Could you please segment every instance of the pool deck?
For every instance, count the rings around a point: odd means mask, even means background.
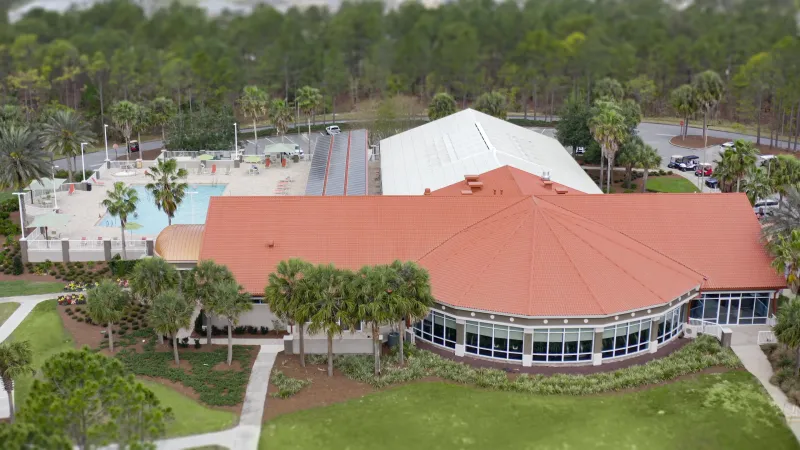
[[[136,175],[124,177],[104,176],[102,180],[106,186],[94,185],[92,191],[76,191],[72,196],[64,192],[58,192],[58,209],[71,218],[64,228],[56,230],[60,238],[95,240],[99,237],[106,238],[120,238],[120,231],[119,227],[105,227],[97,225],[105,214],[105,210],[100,204],[106,197],[106,190],[116,181],[122,181],[129,185],[146,184],[148,180],[140,168]],[[190,173],[187,180],[190,185],[219,183],[227,186],[222,196],[267,196],[276,195],[275,190],[280,180],[290,177],[295,181],[290,184],[288,195],[304,195],[311,161],[304,160],[297,163],[291,163],[286,168],[274,167],[267,169],[261,166],[259,175],[247,175],[249,164],[243,164],[239,169],[233,169],[230,175],[219,173],[215,175]],[[39,208],[29,208],[28,215],[36,215],[49,211]],[[156,236],[137,233],[134,229],[133,234],[134,240],[142,237],[155,238]],[[140,202],[149,200],[145,197]],[[126,232],[127,237],[132,232]]]

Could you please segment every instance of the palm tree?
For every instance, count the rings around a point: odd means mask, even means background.
[[[475,102],[475,109],[486,114],[505,120],[507,116],[508,103],[506,98],[500,91],[491,91],[493,92],[481,94]]]
[[[780,195],[779,209],[782,205],[782,200],[790,188],[794,185],[800,185],[800,161],[794,155],[778,155],[771,163],[769,172],[771,188]]]
[[[133,129],[137,134],[137,140],[141,143],[141,132],[149,129],[153,124],[152,112],[148,106],[143,104],[136,104],[136,110],[135,119],[133,125]]]
[[[113,104],[110,110],[112,121],[117,129],[121,132],[125,139],[126,143],[126,158],[129,156],[129,144],[131,135],[136,125],[139,112],[136,104],[126,100],[122,100]]]
[[[797,295],[800,288],[800,228],[795,228],[790,233],[782,235],[777,235],[768,245],[772,253],[775,258],[772,263],[775,268],[786,277],[787,283],[794,294]]]
[[[57,110],[42,126],[41,143],[50,154],[51,164],[55,155],[62,155],[67,161],[68,179],[72,184],[75,159],[80,155],[81,143],[94,143],[94,136],[89,127],[80,114],[72,110]],[[80,179],[85,179],[85,173]]]
[[[688,126],[690,117],[697,112],[697,108],[696,97],[692,85],[685,84],[671,91],[670,100],[672,106],[684,119],[684,124],[681,130],[681,135],[683,141],[688,133]]]
[[[11,125],[0,127],[0,188],[20,190],[27,186],[33,181],[49,176],[51,166],[47,161],[47,155],[41,149],[34,133],[28,127]]]
[[[766,172],[763,168],[752,166],[749,171],[745,174],[743,186],[745,193],[753,206],[759,199],[764,199],[773,194],[769,179]]]
[[[168,263],[164,259],[157,257],[149,257],[141,260],[135,265],[130,276],[129,283],[132,292],[143,302],[147,304],[153,304],[157,296],[165,291],[178,288],[179,276],[177,271],[174,266]]]
[[[181,293],[174,289],[169,289],[158,294],[154,299],[151,307],[148,312],[148,321],[158,334],[170,336],[173,342],[173,346],[174,358],[176,366],[180,364],[178,349],[178,342],[177,333],[180,329],[189,327],[195,306],[194,302],[188,300]]]
[[[642,193],[646,192],[646,188],[649,171],[656,169],[661,165],[662,159],[660,155],[656,149],[649,145],[645,145],[638,154],[638,157],[636,163],[636,167],[643,169],[642,189],[641,190]]]
[[[726,153],[731,153],[733,168],[736,175],[736,191],[740,192],[741,181],[749,171],[755,167],[758,152],[753,143],[742,139],[735,141],[734,148],[726,150]]]
[[[778,341],[797,352],[795,364],[795,376],[800,375],[800,297],[795,297],[788,302],[784,303],[778,311],[776,324],[772,329]]]
[[[716,167],[714,169],[714,176],[718,181],[720,190],[723,192],[728,192],[738,178],[738,173],[737,162],[733,151],[727,150],[721,155],[721,159],[717,161]]]
[[[301,366],[305,367],[304,334],[305,325],[314,313],[312,304],[305,301],[298,288],[301,278],[305,273],[313,268],[311,264],[300,259],[294,258],[287,260],[283,260],[278,263],[275,272],[270,273],[265,291],[265,300],[271,311],[279,317],[292,324],[297,324],[299,328],[299,353]]]
[[[178,168],[176,159],[167,159],[165,160],[159,160],[156,165],[152,166],[146,174],[151,181],[145,187],[152,197],[158,209],[164,211],[168,218],[168,224],[171,225],[171,221],[175,214],[178,207],[184,198],[189,185],[184,181],[180,181],[188,176],[188,172],[182,168]]]
[[[456,102],[452,96],[445,92],[440,92],[435,95],[428,106],[428,118],[432,121],[448,116],[456,112]]]
[[[426,269],[411,261],[402,262],[395,260],[391,266],[396,276],[393,284],[395,311],[399,313],[400,355],[400,365],[404,364],[404,349],[405,321],[409,319],[412,323],[423,319],[434,305],[434,298],[431,292],[429,275]]]
[[[226,266],[217,264],[211,260],[203,260],[198,262],[197,266],[190,271],[187,276],[183,276],[183,289],[187,296],[195,299],[201,306],[205,312],[207,322],[206,326],[207,344],[211,345],[212,331],[210,320],[211,315],[216,308],[213,290],[216,285],[224,281],[234,280],[234,276]]]
[[[765,236],[768,240],[772,240],[781,235],[788,236],[800,223],[800,190],[796,187],[792,187],[788,189],[786,194],[780,203],[778,208],[774,210],[772,215],[767,217],[763,229]]]
[[[107,190],[106,197],[100,204],[106,208],[110,215],[119,218],[121,231],[122,253],[123,259],[127,259],[125,236],[125,227],[127,223],[129,215],[133,214],[136,210],[136,205],[139,199],[135,189],[128,186],[123,182],[118,181],[114,183],[112,190]]]
[[[308,128],[309,138],[311,134],[311,115],[321,104],[323,99],[319,89],[307,86],[298,89],[296,100],[301,111],[306,115]],[[309,156],[311,153],[311,139],[309,139]]]
[[[352,313],[358,320],[369,323],[372,328],[374,364],[374,373],[377,377],[381,372],[380,355],[381,357],[380,325],[396,322],[403,314],[393,309],[398,302],[392,298],[394,294],[391,284],[398,278],[395,272],[389,265],[377,265],[375,266],[364,266],[354,276],[349,287],[350,292],[349,296],[353,298],[355,309]]]
[[[0,379],[7,394],[10,416],[10,422],[14,424],[15,414],[15,410],[12,391],[13,391],[14,380],[19,377],[27,375],[33,375],[35,371],[32,366],[33,356],[33,352],[29,341],[7,341],[0,344]]]
[[[609,193],[613,177],[612,176],[615,156],[621,144],[627,137],[627,129],[624,117],[615,103],[604,101],[597,101],[597,111],[590,121],[590,128],[595,139],[601,147],[603,153],[608,160],[607,188],[607,193]]]
[[[161,96],[152,100],[150,104],[150,121],[153,126],[160,127],[162,135],[162,142],[166,142],[165,132],[165,128],[175,114],[176,112],[176,108],[172,100],[172,99]]]
[[[109,279],[103,279],[99,285],[89,291],[87,297],[88,301],[87,306],[87,310],[90,317],[95,323],[102,324],[107,324],[107,333],[109,341],[109,348],[112,353],[114,349],[113,334],[112,330],[113,324],[117,322],[122,318],[124,308],[128,300],[128,296],[117,283]]]
[[[239,104],[242,111],[246,117],[248,116],[252,118],[253,122],[254,141],[257,145],[257,121],[258,117],[265,115],[267,111],[268,102],[266,93],[256,86],[251,85],[243,87],[243,92],[239,99]]]
[[[350,312],[355,309],[352,300],[347,294],[347,287],[352,277],[352,272],[335,268],[332,264],[316,266],[304,272],[304,276],[298,287],[302,300],[313,305],[314,311],[310,320],[309,333],[324,332],[327,337],[327,351],[328,375],[333,377],[333,336],[341,333],[346,328],[355,328],[356,321]]]
[[[242,287],[235,280],[226,280],[214,285],[213,290],[215,313],[225,318],[227,322],[228,336],[228,347],[227,362],[230,367],[232,361],[232,330],[234,326],[238,324],[239,318],[243,313],[252,310],[252,302],[249,295],[241,293]]]
[[[624,188],[629,189],[631,185],[633,169],[639,158],[639,154],[645,145],[640,136],[634,136],[621,145],[617,160],[618,164],[625,168],[625,180],[623,184]]]
[[[273,99],[270,106],[270,116],[273,123],[279,136],[283,136],[285,135],[290,123],[294,122],[294,117],[291,109],[286,101],[282,99]]]
[[[709,116],[720,101],[724,94],[724,86],[719,74],[711,70],[707,70],[697,75],[693,81],[693,86],[697,107],[703,111],[703,133],[704,147],[707,146],[707,124]]]

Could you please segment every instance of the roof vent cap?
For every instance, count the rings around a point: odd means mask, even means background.
[[[565,188],[561,187],[556,187],[555,190],[556,193],[559,194],[567,194],[568,192],[569,191]]]
[[[266,244],[267,247],[269,248],[273,248],[274,246],[274,240],[268,240]]]
[[[545,171],[544,170],[541,178],[545,181],[550,181],[550,171],[548,170]]]
[[[425,188],[424,193],[424,195],[431,195],[431,189],[429,188]]]
[[[463,195],[472,195],[472,190],[462,190],[461,193]]]
[[[478,181],[479,179],[479,175],[464,175],[464,177],[467,182],[471,182]]]

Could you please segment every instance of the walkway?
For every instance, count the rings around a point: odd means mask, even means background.
[[[6,297],[0,298],[0,303],[19,303],[20,305],[15,311],[0,327],[0,342],[4,342],[22,322],[38,303],[46,300],[55,298],[59,294],[45,294],[41,295],[10,297]],[[8,397],[5,389],[0,389],[0,419],[5,419],[10,417],[10,412],[8,406]]]
[[[217,445],[234,450],[257,450],[270,374],[278,352],[283,351],[283,339],[234,339],[235,345],[260,345],[260,350],[253,367],[246,391],[239,424],[230,430],[163,440],[156,443],[158,449],[171,450]],[[38,295],[0,298],[0,303],[17,302],[21,305],[0,327],[0,342],[4,341],[22,322],[39,302],[55,298],[57,294]],[[7,396],[4,389],[0,389],[0,420],[9,417]],[[227,344],[227,339],[213,339],[214,344]]]
[[[743,363],[744,367],[758,379],[777,406],[784,413],[788,426],[800,442],[800,418],[795,414],[796,408],[779,388],[770,382],[773,372],[771,365],[763,352],[757,343],[757,337],[758,331],[766,331],[771,329],[767,326],[762,327],[746,326],[734,327],[729,327],[734,331],[733,336],[732,349]]]

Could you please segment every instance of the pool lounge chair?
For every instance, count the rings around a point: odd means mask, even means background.
[[[100,186],[104,186],[105,184],[104,182],[100,181],[93,176],[91,178],[92,183],[97,185]]]
[[[211,169],[211,175],[215,175],[216,173],[217,168],[216,164],[212,164]]]
[[[70,184],[69,187],[68,195],[73,195],[75,191],[75,186],[74,184]]]

